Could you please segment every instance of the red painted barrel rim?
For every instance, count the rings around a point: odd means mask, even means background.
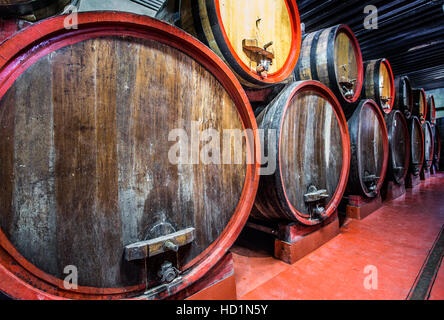
[[[250,69],[242,60],[234,49],[229,39],[222,19],[219,0],[214,0],[215,2],[217,14],[221,31],[225,41],[231,53],[241,68],[255,79],[266,84],[275,84],[286,80],[293,72],[298,60],[301,48],[301,40],[302,38],[300,17],[297,5],[295,0],[286,0],[285,2],[287,6],[292,28],[292,42],[290,48],[290,52],[288,57],[282,68],[278,71],[274,73],[268,74],[267,78],[264,78],[258,75],[256,71]]]
[[[378,182],[376,192],[379,193],[384,183],[387,172],[388,167],[389,155],[389,147],[388,132],[383,113],[379,107],[374,100],[370,99],[360,102],[361,109],[361,113],[364,107],[369,105],[374,110],[377,115],[378,121],[383,132],[382,131],[384,157],[383,160],[383,164],[380,173],[380,178]],[[364,192],[366,196],[371,197],[375,194],[368,191],[367,187],[363,184],[362,179],[359,179],[361,187]],[[358,122],[358,148],[360,148],[361,144],[360,140],[361,136],[360,132],[361,128],[361,117],[359,117]],[[362,173],[360,160],[358,161],[358,171]]]
[[[384,110],[385,113],[388,114],[393,110],[394,104],[396,97],[395,83],[394,76],[391,66],[388,60],[384,58],[383,60],[382,58],[382,63],[385,65],[389,72],[390,78],[390,88],[392,96],[392,100],[390,102],[390,109]]]
[[[217,55],[194,38],[172,26],[152,18],[128,13],[106,11],[108,12],[84,12],[78,14],[78,29],[65,30],[64,25],[65,16],[59,16],[42,21],[20,32],[5,42],[0,48],[0,100],[20,74],[42,57],[58,49],[81,41],[99,36],[124,35],[154,40],[175,48],[192,57],[218,79],[235,103],[244,127],[254,129],[255,145],[251,146],[247,138],[247,149],[255,153],[247,152],[247,158],[256,157],[255,161],[248,161],[247,172],[243,191],[237,208],[222,234],[203,252],[181,270],[188,271],[183,276],[184,281],[169,293],[174,294],[199,279],[218,261],[224,256],[236,239],[247,220],[253,204],[259,181],[260,160],[260,148],[256,123],[254,115],[245,93],[236,77]],[[16,299],[22,297],[53,299],[64,298],[87,299],[127,298],[129,292],[136,293],[142,289],[140,285],[128,288],[103,288],[81,287],[75,291],[68,291],[63,288],[63,281],[40,270],[29,262],[14,248],[0,228],[0,275],[2,279],[0,290]],[[18,293],[16,288],[21,288]]]
[[[286,114],[292,100],[296,94],[306,91],[314,91],[331,104],[339,123],[339,127],[341,132],[343,156],[343,164],[339,181],[338,186],[332,198],[328,204],[326,214],[329,217],[336,211],[346,189],[350,168],[351,152],[349,132],[345,115],[338,100],[331,90],[321,83],[313,80],[301,81],[293,90],[287,101],[280,124],[279,131],[282,131]],[[303,224],[309,226],[318,224],[322,222],[317,220],[310,220],[308,215],[298,211],[292,204],[288,198],[285,186],[281,184],[285,200],[296,219]],[[278,159],[280,159],[281,154],[282,136],[279,140],[279,150]],[[279,167],[280,177],[283,177],[282,166],[281,161],[279,161]]]
[[[352,103],[356,102],[360,98],[363,87],[364,75],[364,66],[362,54],[359,43],[354,33],[348,25],[342,24],[338,26],[335,36],[335,40],[339,32],[344,32],[349,38],[352,42],[354,51],[357,61],[358,77],[357,82],[357,86],[355,94],[352,99],[348,99],[344,96],[342,96],[347,102]]]

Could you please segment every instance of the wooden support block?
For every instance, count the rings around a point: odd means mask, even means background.
[[[278,237],[275,240],[275,247],[274,254],[275,258],[279,259],[289,264],[293,264],[305,256],[314,251],[335,237],[339,234],[339,221],[337,212],[325,221],[321,225],[309,227],[298,224],[294,224],[280,225]]]
[[[228,253],[223,259],[207,272],[207,273],[202,279],[171,297],[167,300],[237,300],[237,295],[234,271],[234,263],[232,254]]]
[[[420,180],[424,181],[429,179],[431,175],[430,174],[430,168],[426,169],[427,168],[423,168],[421,171],[420,176]]]
[[[346,214],[348,218],[359,220],[362,220],[377,210],[382,207],[382,198],[380,193],[376,198],[365,198],[361,196],[348,196],[348,203],[346,207]]]
[[[420,185],[420,175],[418,175],[416,176],[409,173],[407,176],[406,181],[406,188],[413,188],[419,185]]]
[[[394,200],[406,194],[406,190],[405,181],[404,181],[400,184],[398,184],[390,180],[385,188],[383,188],[382,193],[384,201],[389,201]]]

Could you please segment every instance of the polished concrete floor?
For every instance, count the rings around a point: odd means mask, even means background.
[[[278,299],[282,300],[317,299],[393,299],[400,300],[407,299],[421,275],[421,271],[444,225],[444,174],[440,173],[412,189],[408,190],[406,195],[398,199],[385,203],[383,207],[362,221],[346,221],[341,228],[341,234],[317,250],[292,265],[288,265],[272,257],[272,239],[261,234],[262,240],[256,240],[248,245],[248,234],[233,247],[238,299],[245,300]],[[430,283],[431,293],[425,298],[444,300],[444,267],[436,264],[439,271]],[[443,251],[440,255],[442,263]]]

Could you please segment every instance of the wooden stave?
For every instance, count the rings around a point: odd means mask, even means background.
[[[407,120],[412,116],[414,103],[413,102],[413,96],[411,84],[409,78],[406,76],[399,76],[395,78],[395,98],[394,109],[401,110],[404,114]],[[406,91],[410,93],[408,97],[404,97],[404,86],[407,87]],[[405,98],[409,103],[404,103]]]
[[[16,3],[8,4],[0,4],[0,16],[9,18],[12,17],[20,17],[23,19],[31,21],[35,21],[50,17],[58,14],[63,11],[64,8],[71,3],[76,4],[80,0],[24,0],[22,1],[16,1]]]
[[[430,95],[427,99],[427,113],[426,120],[430,122],[433,125],[437,124],[436,123],[436,109],[435,100],[433,95]]]
[[[257,128],[253,113],[239,83],[232,73],[218,57],[200,43],[184,33],[151,18],[127,13],[115,12],[93,12],[79,14],[79,25],[84,25],[92,28],[92,37],[106,29],[116,32],[110,25],[119,26],[125,31],[133,29],[138,32],[146,33],[155,31],[159,33],[151,36],[155,40],[162,40],[165,44],[179,48],[179,43],[186,44],[179,49],[190,56],[196,55],[195,59],[207,67],[215,77],[219,79],[239,106],[244,103],[245,110],[238,109],[241,115],[245,118],[247,127],[251,126],[254,132],[254,138],[257,143]],[[136,292],[143,293],[140,288],[114,288],[103,288],[81,287],[74,291],[64,289],[63,282],[33,266],[16,251],[0,229],[0,277],[5,280],[0,285],[0,290],[15,298],[42,299],[117,299],[133,297]],[[203,252],[200,258],[195,260],[184,275],[185,281],[175,286],[167,293],[159,293],[156,298],[163,299],[183,289],[203,277],[208,270],[222,258],[225,251],[222,247],[230,247],[240,232],[247,219],[253,203],[259,179],[258,175],[259,163],[255,162],[248,170],[248,186],[240,202],[244,203],[251,202],[239,212],[236,212],[226,229],[219,239]],[[23,62],[29,57],[31,64],[36,61],[24,51],[35,41],[46,35],[56,37],[57,41],[66,41],[70,43],[69,37],[64,37],[59,33],[70,32],[63,27],[63,17],[56,17],[40,23],[34,27],[19,34],[10,41],[6,41],[0,49],[2,56],[2,71],[0,75],[0,95],[5,93],[3,86],[16,80],[18,70],[26,67],[16,63],[13,59],[19,59]],[[255,149],[255,156],[259,159],[259,148],[256,142]],[[95,30],[95,25],[103,22],[105,27],[100,26]],[[88,30],[73,33],[88,34]],[[22,55],[18,56],[16,51],[20,51]],[[15,40],[20,46],[14,45]],[[8,76],[11,72],[15,76]],[[162,38],[168,35],[170,38]]]
[[[433,163],[436,169],[439,170],[441,154],[441,139],[439,129],[437,125],[433,126],[434,138],[434,159]]]
[[[364,62],[364,84],[362,92],[362,98],[370,99],[374,100],[385,114],[390,114],[393,109],[396,96],[395,83],[393,72],[390,64],[387,59],[383,58]],[[380,69],[382,64],[384,64],[389,72],[390,76],[390,83],[391,91],[393,96],[390,105],[390,109],[384,109],[381,104],[381,99],[379,90],[376,89],[379,88]],[[373,79],[373,81],[370,80]]]
[[[270,130],[275,130],[280,131],[285,110],[280,106],[288,104],[297,91],[306,87],[319,88],[323,94],[327,94],[326,96],[339,115],[340,119],[339,123],[343,133],[343,158],[343,163],[342,176],[335,195],[327,206],[327,214],[329,218],[338,207],[343,194],[344,194],[348,177],[350,162],[350,145],[348,129],[346,124],[346,120],[338,101],[330,90],[324,85],[317,81],[307,80],[309,81],[297,81],[287,86],[257,117],[259,128],[265,131]],[[287,203],[280,170],[276,170],[275,174],[268,176],[265,175],[261,176],[255,203],[255,208],[251,214],[252,217],[260,220],[271,221],[290,221],[309,226],[318,225],[325,220],[311,220],[303,218],[301,213],[296,213],[292,211]],[[279,150],[280,138],[278,135],[276,143],[276,149]],[[280,169],[280,156],[278,152],[276,162]],[[265,145],[265,153],[267,153],[267,149]]]
[[[307,80],[314,80],[319,81],[328,87],[335,95],[342,107],[347,118],[351,116],[358,104],[364,87],[364,65],[362,57],[362,53],[357,39],[352,30],[347,25],[341,24],[336,26],[324,29],[308,34],[304,34],[300,58],[299,59],[294,71],[294,77],[296,81]],[[339,87],[336,77],[334,54],[335,41],[337,34],[342,31],[345,32],[352,40],[357,58],[358,74],[358,86],[354,96],[351,100],[345,99]],[[320,44],[319,39],[322,32],[326,32],[329,29],[328,43],[323,45],[327,48],[327,60],[325,64],[319,64],[316,52]],[[310,67],[310,75],[303,76],[302,62],[308,59]],[[319,68],[323,74],[327,74],[327,77],[321,80],[318,72]],[[304,51],[304,45],[309,50]]]
[[[414,105],[412,114],[418,118],[422,124],[426,121],[427,111],[427,100],[425,92],[425,90],[421,88],[417,88],[412,90]],[[422,100],[424,108],[423,112],[421,112],[420,108],[420,104],[421,100]]]
[[[430,122],[426,121],[422,126],[423,131],[424,147],[424,161],[423,168],[426,169],[430,169],[433,163],[434,159],[434,138],[432,126]],[[430,139],[429,144],[430,142],[430,154],[427,150],[427,145],[426,143],[427,139]]]
[[[416,116],[412,116],[408,121],[409,126],[410,138],[411,149],[410,158],[409,173],[415,176],[419,175],[424,163],[424,134],[420,120]],[[413,163],[413,160],[415,152],[419,153],[421,158],[420,162],[416,164]],[[415,141],[414,136],[414,131],[415,127],[419,129],[420,135],[419,141]],[[417,146],[420,146],[421,149],[418,151],[416,151]]]
[[[410,160],[410,139],[407,121],[405,117],[401,111],[395,110],[385,117],[388,133],[390,150],[389,159],[389,163],[387,173],[387,178],[394,182],[398,184],[402,184],[404,182],[408,172]],[[393,124],[394,118],[399,114],[399,118],[403,124],[405,135],[406,140],[405,147],[405,154],[407,155],[404,160],[404,172],[400,175],[395,173],[394,168],[395,164],[394,159],[394,150],[393,146],[397,144],[397,142],[392,140],[393,136]]]
[[[171,3],[178,0],[169,0],[164,5],[156,16],[160,18],[168,19],[170,23],[174,23],[179,27],[196,37],[218,54],[221,59],[228,65],[236,75],[243,86],[252,89],[262,89],[285,82],[291,77],[299,56],[301,44],[301,37],[300,18],[298,8],[295,0],[286,0],[289,15],[295,29],[295,33],[293,36],[293,44],[286,62],[277,76],[263,78],[257,75],[256,72],[248,71],[242,67],[242,63],[235,52],[230,43],[226,41],[225,33],[221,24],[214,21],[220,21],[220,17],[218,7],[218,0],[205,0],[205,9],[200,11],[198,1],[190,0],[182,2],[181,6]],[[180,16],[179,20],[173,22],[171,11],[179,8],[180,12]],[[209,25],[212,30],[208,30],[203,25]],[[199,15],[204,12],[203,16]]]
[[[356,195],[368,198],[375,198],[379,193],[385,180],[387,174],[389,155],[389,146],[388,133],[383,114],[378,105],[371,99],[361,101],[351,117],[347,121],[350,134],[351,150],[352,155],[351,159],[349,179],[347,185],[346,195]],[[359,167],[359,158],[363,156],[358,152],[359,130],[360,124],[359,126],[361,112],[366,105],[370,105],[376,115],[382,130],[383,148],[383,156],[381,172],[380,172],[376,190],[372,192],[367,189],[364,184]]]

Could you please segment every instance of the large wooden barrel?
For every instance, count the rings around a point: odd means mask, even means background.
[[[264,111],[257,116],[259,128],[263,130],[266,138],[263,154],[268,155],[269,163],[276,163],[276,170],[271,173],[263,173],[261,177],[255,204],[256,210],[251,214],[256,218],[270,220],[282,220],[298,222],[305,225],[315,225],[321,223],[335,212],[344,192],[348,176],[350,157],[350,146],[346,120],[339,103],[330,90],[317,81],[304,81],[293,83],[286,87]]]
[[[251,107],[239,82],[222,60],[204,45],[179,29],[149,17],[117,12],[92,12],[78,14],[79,30],[64,29],[64,16],[47,19],[26,29],[4,42],[0,49],[0,228],[0,290],[14,298],[118,299],[137,296],[147,291],[145,298],[161,298],[175,293],[199,279],[224,256],[243,228],[253,205],[259,179],[260,164],[252,158],[260,152],[256,122]],[[209,148],[205,141],[221,139],[224,132],[242,135],[244,129],[250,129],[249,138],[237,147],[224,140],[224,161],[220,161],[217,147]],[[78,289],[64,287],[64,278],[73,265],[78,273]],[[232,146],[239,157],[232,160]]]
[[[378,59],[365,62],[364,67],[365,72],[364,79],[364,85],[362,95],[365,98],[374,100],[385,114],[389,114],[393,109],[395,97],[395,86],[393,73],[390,65],[387,59]]]
[[[427,111],[426,120],[430,122],[433,125],[437,124],[436,123],[436,111],[435,100],[433,95],[430,95],[427,99]]]
[[[426,95],[424,89],[420,88],[421,89],[414,89],[412,90],[413,94],[413,100],[414,102],[413,115],[416,116],[420,121],[422,125],[426,120],[427,110],[427,100]]]
[[[433,163],[436,169],[439,170],[440,168],[441,148],[441,140],[439,128],[436,124],[434,127],[433,125],[434,139],[434,159]]]
[[[346,191],[348,195],[357,195],[372,198],[378,195],[386,176],[388,164],[389,152],[388,133],[383,114],[377,104],[372,100],[362,100],[359,104],[353,115],[348,121],[348,126],[350,134],[351,148],[351,162],[350,173]]]
[[[220,56],[231,68],[245,86],[253,88],[262,88],[279,83],[290,77],[299,57],[301,42],[301,30],[299,13],[295,0],[168,0],[155,17],[165,19],[174,23],[198,38]]]
[[[363,85],[363,63],[361,51],[357,40],[351,29],[345,25],[339,25],[337,26],[304,35],[299,61],[295,69],[295,79],[300,80],[318,80],[331,89],[339,100],[347,116],[353,112],[355,104],[360,97]]]
[[[411,84],[409,78],[406,76],[399,76],[395,78],[395,99],[394,108],[402,111],[408,120],[412,116],[414,104]]]
[[[433,163],[434,157],[434,144],[433,131],[432,126],[429,121],[426,121],[422,126],[423,131],[424,135],[424,163],[423,165],[424,169],[430,169]]]
[[[409,172],[415,176],[419,175],[424,162],[424,135],[420,120],[415,116],[408,120],[409,124],[410,138],[411,144],[411,148]]]
[[[390,149],[387,176],[389,180],[399,184],[402,184],[406,177],[408,172],[410,160],[410,135],[407,122],[402,112],[398,110],[394,110],[393,112],[385,117],[388,132],[389,144]]]
[[[24,19],[32,21],[40,20],[58,14],[63,11],[64,8],[71,3],[75,4],[80,0],[0,0],[0,17],[21,17]]]

